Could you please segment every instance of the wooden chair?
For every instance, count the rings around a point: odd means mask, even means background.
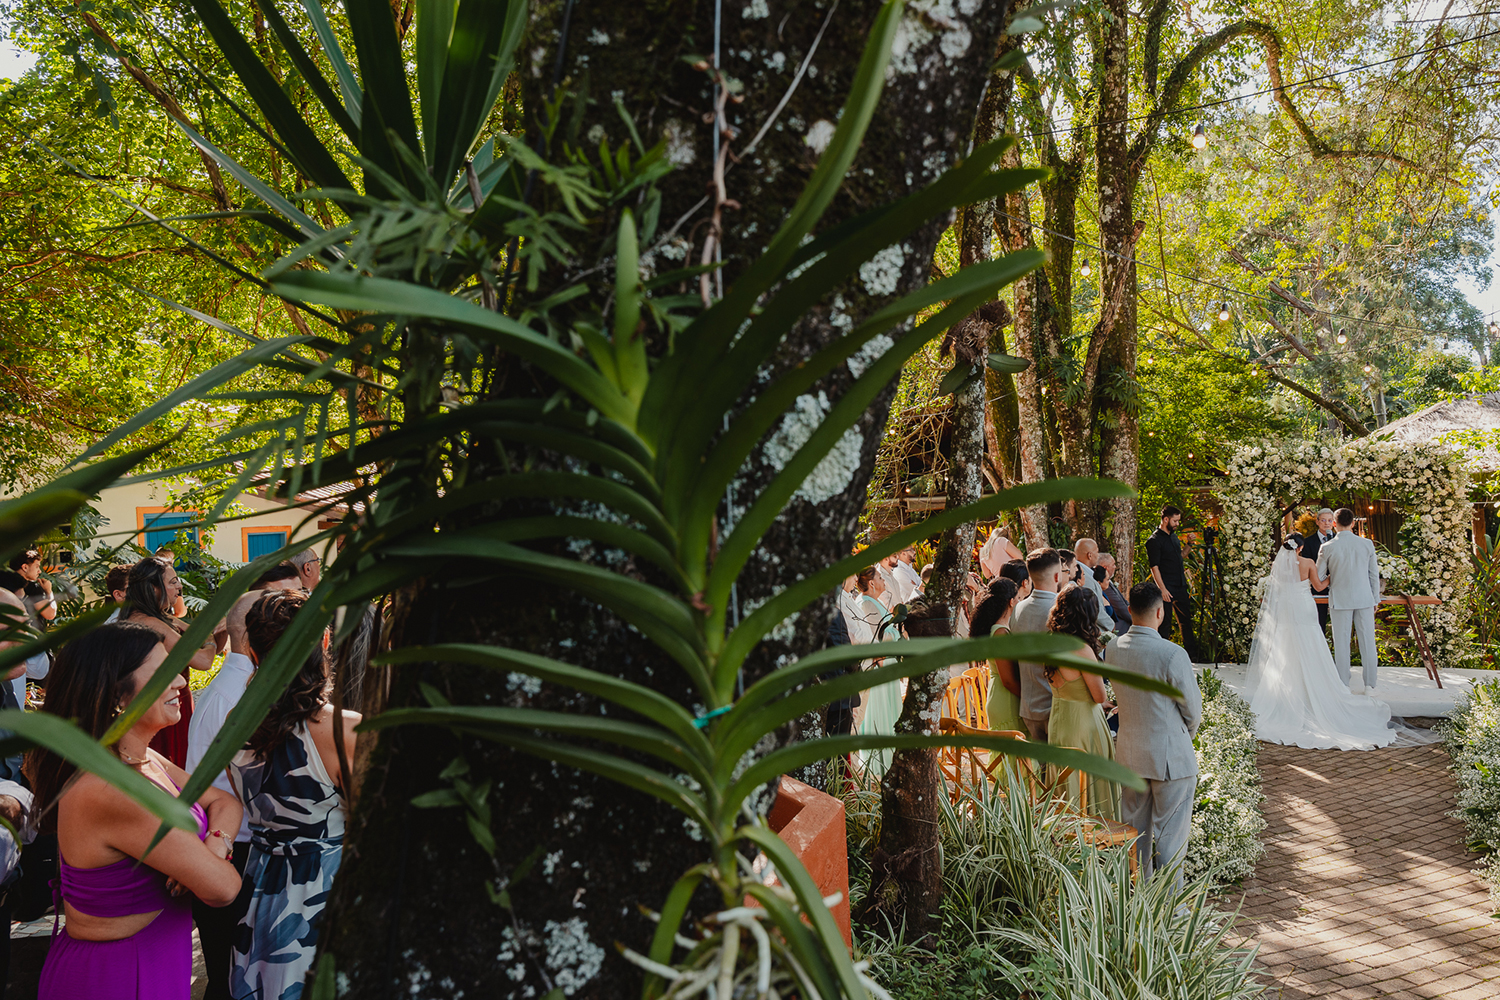
[[[962,796],[966,788],[978,787],[981,782],[994,780],[995,770],[1008,758],[1004,755],[965,747],[946,747],[940,753],[940,764],[943,775],[950,787],[950,801],[956,803]],[[1008,738],[1025,743],[1027,736],[1019,731],[997,731],[970,726],[954,718],[946,716],[940,719],[939,732],[945,735],[957,735]]]
[[[1132,881],[1136,880],[1138,873],[1137,845],[1140,832],[1128,824],[1087,814],[1088,798],[1088,774],[1068,768],[1058,776],[1057,785],[1072,780],[1077,781],[1077,806],[1061,798],[1056,800],[1079,819],[1077,826],[1068,830],[1066,836],[1080,836],[1084,842],[1095,848],[1110,848],[1123,846],[1127,848],[1129,870]]]
[[[988,671],[977,668],[972,668],[950,680],[944,695],[944,715],[972,728],[985,730],[989,729],[987,711]]]

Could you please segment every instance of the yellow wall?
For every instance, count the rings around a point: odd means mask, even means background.
[[[238,563],[245,561],[245,529],[287,528],[293,540],[316,533],[316,518],[303,508],[290,508],[254,495],[243,494],[234,501],[239,506],[263,512],[251,517],[219,524],[214,529],[211,543],[206,547],[214,556],[227,562]],[[144,513],[165,508],[173,489],[168,483],[152,482],[105,489],[93,506],[107,519],[100,529],[101,541],[108,546],[119,545],[125,538],[125,532],[131,532],[135,543],[144,544],[139,529]]]

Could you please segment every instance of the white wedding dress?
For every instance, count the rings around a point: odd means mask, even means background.
[[[1297,552],[1283,549],[1274,562],[1252,642],[1244,694],[1256,716],[1256,735],[1260,740],[1306,748],[1366,750],[1390,745],[1400,735],[1388,704],[1371,697],[1354,695],[1340,678],[1318,620],[1309,581],[1300,579]]]

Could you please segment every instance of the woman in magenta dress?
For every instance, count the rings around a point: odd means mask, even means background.
[[[56,808],[43,819],[44,828],[55,823],[60,856],[60,912],[66,916],[66,928],[54,934],[39,984],[38,1000],[189,1000],[192,970],[191,893],[212,906],[229,905],[240,890],[240,877],[228,859],[242,811],[234,797],[211,786],[192,808],[199,822],[198,837],[174,828],[147,854],[161,823],[151,813],[93,774],[83,773],[57,755],[40,748],[31,754],[26,767],[41,811],[56,798]],[[167,653],[157,632],[144,625],[118,622],[105,625],[65,645],[49,679],[44,711],[73,720],[98,739],[163,662]],[[188,776],[148,745],[154,735],[180,718],[179,697],[186,684],[179,676],[112,750],[149,780],[175,795]]]

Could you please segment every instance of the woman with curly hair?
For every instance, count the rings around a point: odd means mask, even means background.
[[[295,1000],[312,965],[324,908],[340,863],[345,821],[342,771],[334,739],[334,727],[342,725],[344,745],[351,755],[360,714],[346,711],[339,720],[329,700],[328,664],[321,645],[310,654],[230,766],[230,777],[245,806],[253,835],[244,878],[254,888],[248,908],[236,931],[230,980],[230,995],[268,1000]],[[299,591],[269,591],[246,613],[246,634],[253,662],[263,663],[308,598]]]
[[[1048,723],[1048,742],[1056,746],[1073,747],[1110,760],[1115,759],[1115,749],[1104,711],[1115,707],[1109,700],[1102,678],[1094,674],[1066,666],[1046,665],[1044,672],[1052,690],[1052,705]],[[1086,648],[1074,655],[1096,662],[1104,646],[1097,621],[1099,609],[1095,594],[1074,584],[1061,591],[1048,619],[1048,631],[1072,636],[1083,641]],[[1087,812],[1117,822],[1120,818],[1120,787],[1115,783],[1084,774],[1083,780],[1087,782]],[[1065,787],[1066,797],[1078,806],[1077,782],[1070,780]]]
[[[988,663],[991,679],[987,702],[987,713],[991,729],[1027,732],[1020,715],[1020,680],[1019,665],[1013,660],[989,659]],[[1015,581],[999,576],[989,584],[984,600],[978,606],[970,626],[970,635],[976,639],[991,635],[1008,635],[1010,631],[1010,619],[1018,594],[1018,589]]]

